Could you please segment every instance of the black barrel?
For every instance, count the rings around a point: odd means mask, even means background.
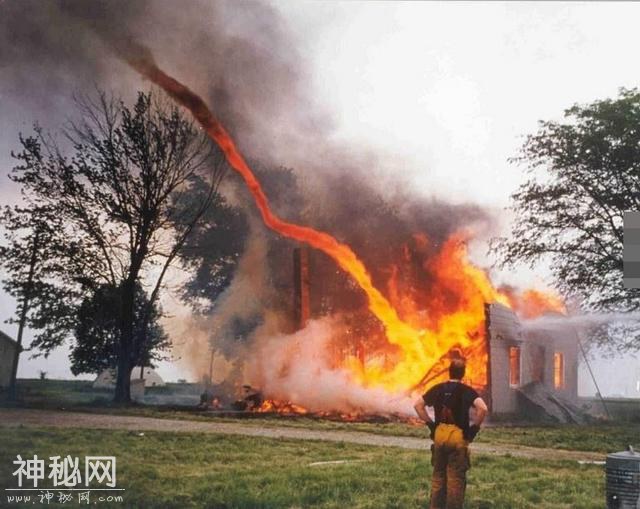
[[[606,459],[606,497],[608,509],[640,509],[640,453],[636,453],[630,446],[628,451],[613,453],[608,455]]]

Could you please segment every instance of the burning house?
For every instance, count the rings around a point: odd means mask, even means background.
[[[493,302],[481,302],[485,313],[481,317],[477,315],[479,300],[470,309],[456,310],[466,313],[467,320],[459,323],[457,333],[465,332],[467,341],[449,342],[450,348],[433,363],[419,381],[411,385],[408,392],[420,391],[445,377],[449,358],[458,355],[466,356],[472,368],[465,380],[476,387],[486,399],[493,415],[509,417],[529,416],[544,417],[563,422],[582,422],[582,415],[575,405],[578,401],[577,386],[579,349],[577,331],[562,321],[563,305],[551,296],[545,300],[540,292],[528,291],[528,298],[518,297],[512,292],[489,292],[481,285],[470,285],[475,297],[494,298]],[[293,320],[297,330],[304,329],[308,321],[322,312],[322,297],[312,283],[322,287],[323,282],[315,278],[312,269],[319,262],[306,248],[295,248],[293,257],[294,277]],[[361,337],[343,334],[337,356],[335,344],[332,351],[332,368],[346,365],[360,373],[380,366],[379,344]],[[537,324],[532,326],[520,319],[537,317],[545,314],[560,318],[546,325]],[[392,354],[385,352],[383,364],[388,368]],[[461,262],[459,250],[449,261]],[[476,275],[475,282],[483,280]],[[520,317],[514,309],[521,311]]]
[[[515,313],[503,304],[486,304],[486,326],[489,355],[488,372],[488,385],[485,393],[492,413],[506,415],[539,414],[544,413],[561,422],[582,422],[582,415],[574,406],[578,400],[578,370],[579,350],[577,332],[574,328],[557,321],[550,325],[525,328]]]

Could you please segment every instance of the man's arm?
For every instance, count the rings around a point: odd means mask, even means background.
[[[464,437],[469,442],[473,441],[480,430],[480,427],[486,416],[488,412],[487,405],[481,397],[477,397],[473,402],[473,406],[475,410],[473,418],[473,424],[469,428],[465,430]]]
[[[426,406],[423,398],[419,398],[414,404],[414,408],[419,417],[423,420],[430,431],[430,437],[433,441],[434,438],[436,424],[430,417],[426,410]]]
[[[414,404],[414,408],[418,416],[427,424],[433,422],[430,417],[426,410],[425,405],[423,398],[419,398]]]
[[[474,424],[479,427],[480,427],[484,420],[488,412],[488,408],[482,397],[478,397],[474,400],[473,405],[475,409]]]

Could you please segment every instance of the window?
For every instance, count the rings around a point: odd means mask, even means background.
[[[520,385],[520,347],[509,347],[509,363],[510,369],[509,376],[510,386],[515,387]]]
[[[554,386],[556,389],[560,389],[564,388],[565,382],[565,377],[564,372],[565,368],[564,361],[564,357],[563,353],[557,352],[554,355]]]

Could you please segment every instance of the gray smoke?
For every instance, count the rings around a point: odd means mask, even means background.
[[[74,93],[92,93],[97,86],[129,97],[138,89],[147,87],[136,74],[114,56],[113,50],[141,44],[149,49],[160,66],[204,96],[223,124],[232,134],[247,157],[267,165],[291,166],[300,177],[300,191],[306,195],[305,213],[298,218],[355,242],[373,228],[390,243],[389,233],[397,229],[398,217],[403,221],[402,233],[430,230],[439,237],[472,220],[487,221],[487,215],[476,207],[452,206],[411,193],[396,178],[391,182],[378,159],[369,148],[340,146],[327,141],[333,125],[329,116],[310,94],[309,72],[294,37],[276,10],[268,4],[248,1],[164,0],[10,0],[0,3],[0,119],[20,118],[28,124],[1,126],[7,139],[36,120],[54,129],[73,113],[72,97]],[[288,202],[291,196],[271,196],[275,201]],[[394,221],[383,221],[395,211]]]
[[[205,96],[222,122],[240,142],[241,147],[265,158],[273,152],[275,133],[281,146],[298,146],[301,140],[311,140],[327,126],[327,120],[304,94],[306,73],[287,28],[274,8],[264,3],[249,2],[189,0],[177,3],[169,0],[54,0],[46,2],[35,0],[11,0],[0,3],[0,56],[2,109],[26,108],[29,116],[44,123],[50,118],[57,125],[70,111],[70,100],[74,92],[91,90],[96,86],[123,92],[144,87],[137,76],[113,56],[112,51],[105,43],[121,47],[130,40],[149,47],[159,63]]]

